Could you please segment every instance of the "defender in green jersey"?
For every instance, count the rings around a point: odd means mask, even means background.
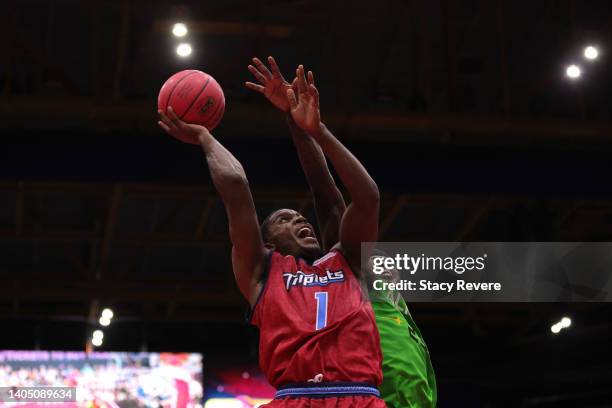
[[[390,408],[425,408],[436,407],[436,383],[428,352],[419,330],[399,293],[384,293],[370,290],[372,303],[380,335],[383,355],[383,383],[380,390],[383,398]],[[260,84],[247,82],[246,87],[264,95],[272,105],[285,114],[290,133],[312,194],[320,232],[322,249],[327,250],[338,241],[341,217],[347,208],[343,197],[336,185],[327,165],[326,159],[316,141],[295,125],[289,111],[287,92],[293,85],[284,79],[276,62],[272,57],[268,57],[269,68],[257,58],[253,58],[253,64],[248,67]],[[309,82],[313,79],[309,72],[308,77]]]
[[[428,408],[436,406],[437,396],[436,380],[428,350],[420,331],[414,321],[403,298],[398,292],[390,291],[377,291],[372,289],[372,282],[376,279],[381,279],[390,282],[400,279],[396,270],[386,270],[381,275],[368,274],[368,285],[370,289],[370,297],[380,335],[383,358],[383,382],[380,387],[381,395],[389,408]],[[372,271],[372,259],[377,256],[385,256],[385,254],[375,250],[370,260],[369,270]]]

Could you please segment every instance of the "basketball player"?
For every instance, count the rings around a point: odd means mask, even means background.
[[[380,388],[381,394],[388,407],[397,408],[402,407],[435,408],[437,400],[437,386],[435,376],[428,349],[419,328],[414,321],[404,300],[400,293],[396,291],[378,291],[372,289],[374,280],[379,279],[389,282],[399,281],[399,272],[395,269],[388,269],[379,275],[373,273],[373,258],[387,255],[381,251],[375,250],[369,260],[366,279],[370,292],[370,299],[375,313],[377,326],[380,334],[383,357],[383,382]]]
[[[396,292],[382,292],[370,290],[370,296],[380,334],[383,357],[383,382],[380,388],[381,394],[388,407],[415,407],[424,408],[435,407],[437,398],[436,381],[428,350],[420,332],[411,315],[403,298]],[[337,241],[340,224],[340,216],[346,207],[344,200],[331,175],[322,151],[315,141],[295,125],[289,112],[289,103],[283,94],[296,83],[289,84],[284,78],[273,57],[268,57],[269,69],[256,57],[249,69],[261,84],[246,82],[247,87],[263,94],[273,105],[286,114],[290,132],[312,194],[324,249]],[[380,276],[373,276],[370,262],[366,276],[367,286],[371,289],[373,280],[381,278],[390,280],[397,279],[397,271],[386,271]],[[379,251],[376,256],[384,256]]]
[[[252,306],[251,322],[260,328],[260,365],[271,384],[278,389],[275,398],[267,407],[356,407],[373,408],[386,407],[376,387],[382,381],[380,341],[371,306],[361,291],[360,242],[376,240],[379,211],[379,193],[376,185],[362,165],[331,133],[320,120],[319,97],[311,72],[307,82],[301,65],[296,71],[296,90],[288,89],[286,94],[292,119],[298,127],[314,138],[334,167],[353,200],[341,216],[338,242],[327,254],[323,254],[313,228],[301,214],[291,209],[280,209],[268,216],[260,228],[245,172],[239,161],[203,127],[181,121],[169,106],[167,115],[160,111],[160,127],[173,136],[196,137],[203,148],[214,185],[219,193],[228,214],[234,273],[239,289]]]

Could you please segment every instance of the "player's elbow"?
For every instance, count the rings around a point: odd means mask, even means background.
[[[372,210],[378,210],[380,206],[380,193],[377,185],[372,179],[371,182],[364,186],[363,193],[359,204],[358,205],[362,208]]]

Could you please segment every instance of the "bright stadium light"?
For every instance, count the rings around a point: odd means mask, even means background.
[[[598,58],[599,54],[599,52],[597,48],[593,46],[588,46],[584,48],[583,53],[584,57],[589,60],[594,60]]]
[[[102,339],[104,336],[104,334],[101,329],[100,331],[99,329],[94,331],[92,337],[94,339],[98,339],[96,338]]]
[[[92,341],[92,345],[96,347],[100,347],[101,346],[103,342],[102,338],[93,338]]]
[[[102,327],[103,326],[107,327],[106,326],[110,325],[111,321],[112,320],[103,316],[99,318],[99,323]]]
[[[568,317],[563,317],[560,322],[559,322],[562,328],[568,328],[571,326],[572,322],[572,320]]]
[[[562,327],[560,323],[557,323],[551,326],[551,331],[552,333],[557,334],[561,331]]]
[[[576,79],[580,77],[581,75],[581,71],[580,67],[574,64],[570,65],[566,68],[566,76],[572,79]]]
[[[177,23],[173,25],[172,32],[174,36],[179,37],[184,37],[188,32],[187,26],[183,23]]]
[[[184,58],[189,56],[192,52],[192,48],[190,44],[186,43],[182,43],[177,46],[176,51],[177,55]]]
[[[102,311],[101,316],[108,319],[110,319],[109,320],[113,318],[114,314],[112,310],[108,308],[106,308]]]

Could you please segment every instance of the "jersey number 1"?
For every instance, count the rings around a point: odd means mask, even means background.
[[[315,330],[319,330],[324,328],[327,324],[327,315],[328,293],[326,292],[315,292],[315,298],[317,302],[317,308],[316,319]]]

